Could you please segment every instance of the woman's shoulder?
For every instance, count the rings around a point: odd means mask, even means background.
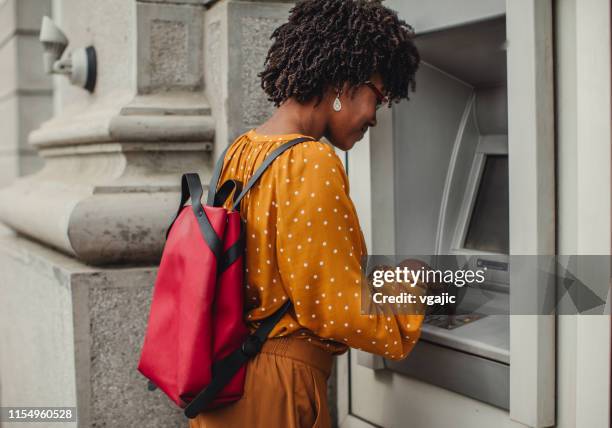
[[[288,191],[292,192],[304,190],[310,195],[315,194],[320,198],[323,194],[341,197],[349,192],[349,181],[343,164],[332,145],[318,140],[301,142],[288,149],[275,160],[274,175],[278,181],[285,189],[279,189],[280,192]],[[326,191],[321,193],[321,189]]]
[[[311,176],[325,182],[331,174],[344,185],[347,179],[343,164],[333,145],[321,139],[317,139],[301,134],[265,135],[250,130],[235,139],[234,146],[230,151],[228,158],[236,158],[236,163],[240,160],[248,164],[251,159],[257,159],[251,167],[256,169],[260,164],[278,148],[296,138],[305,137],[309,139],[293,145],[280,154],[271,164],[269,168],[275,171],[271,175],[282,178],[285,182],[292,176]],[[233,154],[240,154],[237,158]]]
[[[341,164],[341,160],[336,153],[332,145],[320,140],[312,140],[299,143],[288,149],[286,158],[293,159],[293,162],[300,160],[305,168],[312,168],[316,169],[325,165],[332,166]]]

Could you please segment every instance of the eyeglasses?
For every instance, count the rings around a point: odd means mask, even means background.
[[[375,94],[377,98],[376,110],[378,110],[383,104],[387,104],[389,101],[388,97],[383,94],[375,85],[374,83],[368,80],[368,81],[363,82],[363,84],[370,88]]]

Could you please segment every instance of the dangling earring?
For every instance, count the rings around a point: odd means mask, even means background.
[[[337,112],[341,110],[342,106],[339,98],[340,94],[340,90],[337,94],[337,96],[334,101],[333,104],[333,110]]]

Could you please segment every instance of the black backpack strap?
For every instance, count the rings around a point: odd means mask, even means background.
[[[214,196],[214,205],[212,206],[219,207],[223,205],[233,190],[234,194],[233,202],[235,202],[242,189],[242,182],[232,179],[227,179],[219,188]]]
[[[214,205],[215,196],[217,189],[218,184],[221,174],[223,168],[225,155],[232,144],[229,144],[223,151],[219,157],[217,161],[210,180],[209,185],[207,200],[207,205],[210,206]]]
[[[172,226],[178,217],[186,201],[190,199],[193,207],[194,207],[194,212],[197,217],[197,213],[195,210],[201,208],[201,197],[203,193],[201,182],[197,173],[186,173],[182,175],[181,182],[181,197],[177,212],[170,224],[166,233],[166,241]]]
[[[284,152],[284,151],[297,144],[306,141],[316,141],[311,137],[299,137],[288,142],[282,145],[273,151],[265,158],[263,162],[260,166],[255,172],[247,184],[240,194],[235,200],[232,210],[236,210],[240,203],[242,199],[250,189],[256,182],[267,168],[274,160],[277,157]]]
[[[222,241],[214,229],[204,210],[201,202],[201,198],[203,194],[203,190],[198,173],[186,173],[182,175],[181,184],[181,200],[177,212],[166,233],[166,240],[171,229],[183,208],[183,206],[188,199],[191,199],[191,206],[198,223],[201,232],[204,239],[218,261],[222,260],[223,252],[223,245]]]
[[[241,346],[226,357],[213,365],[213,374],[210,384],[195,397],[185,408],[184,413],[188,418],[195,418],[200,412],[205,411],[213,400],[229,382],[242,366],[259,353],[270,332],[291,306],[291,302],[288,300],[272,315],[264,319],[255,332],[247,337]]]
[[[170,230],[172,226],[178,217],[185,203],[190,197],[191,194],[196,192],[198,190],[195,188],[189,189],[189,183],[187,180],[187,174],[183,174],[181,181],[181,196],[180,201],[177,212],[173,218],[167,230],[165,239],[167,240]]]

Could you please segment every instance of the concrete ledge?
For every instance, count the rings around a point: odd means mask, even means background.
[[[215,132],[215,122],[210,113],[210,108],[203,95],[195,94],[188,95],[177,93],[170,95],[157,95],[135,96],[129,92],[122,91],[76,114],[69,113],[55,117],[43,123],[41,127],[33,131],[29,136],[29,143],[39,148],[76,144],[112,142],[147,142],[156,141],[179,142],[213,142]]]
[[[180,180],[183,172],[198,172],[206,191],[212,165],[211,155],[204,143],[170,142],[78,144],[40,150],[45,160],[45,167],[33,175],[17,179],[12,185],[0,189],[0,220],[20,232],[90,264],[101,265],[112,263],[155,263],[159,261],[165,238],[165,232],[180,202]]]

